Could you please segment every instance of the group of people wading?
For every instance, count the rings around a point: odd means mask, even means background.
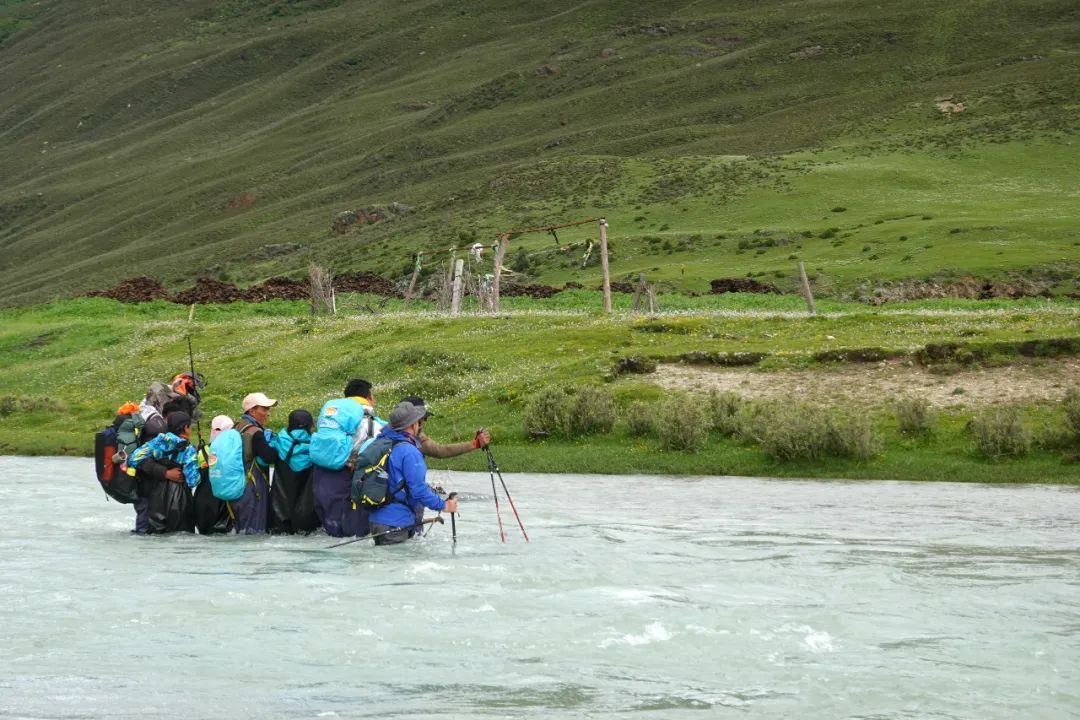
[[[366,379],[350,379],[341,397],[325,402],[316,420],[305,408],[291,411],[286,425],[276,432],[270,430],[270,417],[278,402],[259,391],[244,396],[238,420],[221,414],[212,420],[209,446],[193,441],[192,425],[198,421],[202,377],[193,372],[178,374],[169,386],[159,381],[150,386],[143,402],[121,405],[113,424],[98,434],[96,452],[97,476],[108,496],[135,506],[135,534],[160,534],[179,532],[254,534],[269,533],[311,533],[321,528],[332,537],[372,537],[378,545],[402,543],[420,531],[425,508],[454,514],[458,508],[453,494],[446,498],[427,484],[425,457],[449,458],[487,447],[491,436],[480,428],[471,441],[447,445],[437,444],[422,431],[431,413],[420,396],[403,397],[384,421],[376,415],[373,388]],[[384,491],[371,501],[364,482],[380,488]]]

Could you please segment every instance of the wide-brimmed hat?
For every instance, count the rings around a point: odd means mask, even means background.
[[[391,412],[388,421],[391,428],[398,431],[403,430],[422,419],[426,416],[426,409],[422,406],[417,406],[410,402],[402,400]]]
[[[269,398],[268,396],[260,392],[247,394],[243,399],[242,404],[242,408],[245,413],[255,407],[265,407],[269,408],[278,405],[278,400]]]
[[[424,400],[418,396],[409,396],[402,398],[402,402],[409,402],[416,406],[425,410],[424,418],[431,417],[435,415],[426,405]]]

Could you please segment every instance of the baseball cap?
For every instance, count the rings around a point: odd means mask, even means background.
[[[242,404],[242,409],[246,412],[257,406],[269,408],[278,405],[278,400],[272,399],[263,393],[259,392],[247,394],[243,399]]]

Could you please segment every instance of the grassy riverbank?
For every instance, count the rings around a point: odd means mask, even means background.
[[[1077,379],[1071,364],[1080,350],[1080,302],[1026,301],[1022,303],[930,301],[884,309],[837,303],[816,319],[798,313],[788,298],[729,296],[690,299],[696,308],[652,317],[613,316],[563,309],[569,306],[596,307],[596,295],[579,291],[547,304],[524,300],[499,317],[383,314],[312,319],[302,302],[200,306],[192,328],[196,367],[210,379],[203,399],[206,414],[236,414],[240,396],[258,389],[282,400],[275,427],[293,407],[317,408],[339,392],[346,377],[362,375],[375,381],[378,406],[385,412],[399,396],[416,393],[426,397],[439,415],[429,428],[438,439],[463,440],[481,423],[493,429],[499,461],[507,471],[769,475],[773,476],[1080,483],[1077,443],[1067,438],[1060,398]],[[102,299],[81,299],[0,312],[0,453],[88,455],[93,433],[124,400],[137,399],[152,380],[168,378],[187,367],[187,308],[166,303],[129,306]],[[682,386],[690,403],[704,402],[711,382],[729,382],[740,377],[750,402],[769,385],[823,408],[846,408],[871,418],[882,451],[866,461],[833,457],[787,463],[772,459],[757,445],[713,434],[698,452],[665,451],[656,437],[631,437],[625,425],[631,403],[643,401],[656,409],[655,423],[665,423],[659,403]],[[526,438],[523,417],[529,398],[593,385],[612,391],[619,416],[613,431],[566,440]],[[890,372],[894,369],[952,389],[929,433],[911,439],[898,431],[889,396],[868,397],[822,389],[844,372]],[[1037,392],[1020,391],[1023,418],[1036,437],[1030,453],[994,463],[978,455],[967,423],[996,397],[994,383],[1021,374],[1034,378]],[[668,368],[700,370],[705,384],[671,384]],[[433,463],[433,468],[482,469],[479,456],[468,456],[452,463]],[[675,306],[675,298],[661,298],[662,307]],[[920,395],[914,385],[897,394]]]

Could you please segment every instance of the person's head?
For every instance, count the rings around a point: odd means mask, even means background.
[[[187,413],[180,411],[169,413],[166,417],[167,431],[184,439],[188,439],[191,427],[191,418]]]
[[[172,390],[178,394],[183,395],[191,395],[198,399],[198,390],[205,385],[202,376],[197,374],[194,375],[190,372],[183,372],[174,376],[171,383]]]
[[[344,397],[359,397],[364,398],[373,404],[374,400],[372,385],[369,381],[358,378],[353,378],[348,381],[344,390]]]
[[[270,414],[270,409],[278,404],[278,400],[272,399],[263,393],[259,392],[247,394],[243,399],[242,404],[243,411],[261,425],[265,425],[268,422]]]
[[[391,412],[388,419],[390,427],[394,430],[414,435],[418,434],[421,422],[427,414],[425,409],[403,399]]]
[[[234,427],[234,422],[228,415],[219,415],[214,417],[211,423],[211,431],[210,438],[211,442],[222,432],[223,432]]]
[[[310,412],[304,409],[297,409],[289,413],[287,429],[289,431],[300,429],[311,432],[314,424],[314,420]]]
[[[409,402],[418,408],[423,410],[424,414],[421,420],[421,425],[430,417],[434,416],[434,414],[426,405],[424,400],[418,396],[406,396],[400,401],[405,402]]]

